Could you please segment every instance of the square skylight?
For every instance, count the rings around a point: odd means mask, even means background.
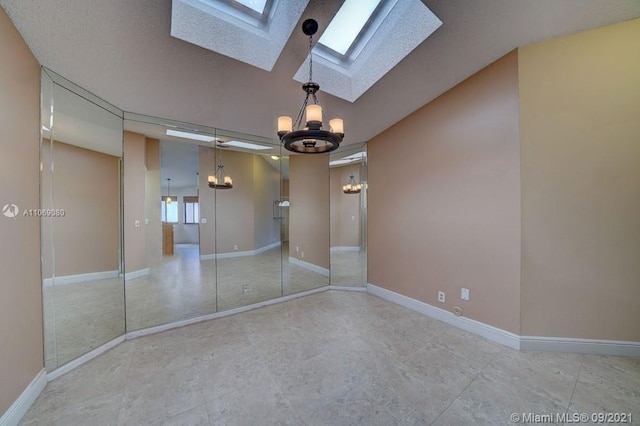
[[[340,54],[345,55],[359,35],[382,0],[345,0],[345,1],[320,38],[318,42]]]
[[[355,101],[368,90],[388,72],[439,28],[444,23],[420,0],[345,0],[342,7],[322,35],[313,50],[314,80],[321,86],[320,90],[351,102]],[[303,83],[308,79],[308,56],[294,76],[295,81]],[[334,38],[343,38],[342,45],[337,42],[331,47],[324,44],[325,42],[331,45],[333,41],[325,41],[325,33],[330,40]],[[330,29],[334,24],[341,29],[336,37]],[[349,22],[341,23],[343,19],[338,17],[344,10]],[[353,29],[346,28],[353,23]]]

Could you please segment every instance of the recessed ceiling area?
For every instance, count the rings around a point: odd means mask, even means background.
[[[277,116],[294,114],[300,107],[300,83],[292,79],[308,55],[308,40],[299,30],[302,20],[316,18],[320,28],[314,40],[319,39],[343,3],[343,0],[310,1],[282,26],[292,29],[270,71],[246,63],[171,36],[172,16],[172,0],[107,1],[85,0],[81,6],[74,0],[43,1],[39,0],[0,0],[0,4],[7,12],[40,63],[121,109],[127,111],[277,140]],[[316,67],[313,74],[321,85],[319,96],[324,108],[344,120],[345,130],[344,146],[370,139],[516,47],[542,40],[640,17],[640,1],[636,0],[421,0],[422,4],[444,23],[352,103],[326,92],[323,71]],[[201,27],[203,31],[215,31],[229,44],[245,43],[244,37],[229,39],[216,23],[212,29]],[[248,55],[261,56],[255,47],[247,46]]]

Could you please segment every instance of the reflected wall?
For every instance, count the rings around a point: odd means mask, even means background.
[[[122,112],[44,68],[42,74],[41,204],[43,297],[45,342],[45,368],[50,371],[124,334],[124,288],[122,272],[121,182],[122,146]]]
[[[331,285],[341,287],[355,287],[366,286],[367,281],[366,268],[367,170],[366,144],[358,144],[343,147],[330,154],[330,202],[331,216],[330,237]],[[360,191],[353,193],[345,193],[346,185],[360,185]]]

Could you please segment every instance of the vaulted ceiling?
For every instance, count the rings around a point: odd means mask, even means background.
[[[271,72],[266,71],[175,38],[171,37],[171,0],[56,0],[0,0],[0,4],[5,9],[41,64],[126,111],[133,112],[272,138],[276,138],[276,116],[295,115],[304,94],[293,77],[307,55],[308,40],[298,29],[303,20],[312,17],[320,23],[319,36],[342,4],[342,0],[311,0]],[[363,95],[352,103],[321,92],[321,101],[331,116],[339,116],[345,119],[345,144],[366,141],[516,47],[546,39],[640,17],[640,0],[423,0],[424,4],[442,20],[443,25]]]

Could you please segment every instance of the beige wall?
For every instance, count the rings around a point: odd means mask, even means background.
[[[379,135],[368,143],[368,282],[447,310],[459,305],[467,317],[516,333],[520,331],[520,166],[518,119],[518,71],[517,52],[512,52],[479,72]],[[462,301],[459,294],[464,286],[470,290],[470,301]],[[437,302],[438,291],[446,292],[446,304]]]
[[[527,46],[519,50],[522,163],[522,334],[564,337],[640,341],[640,20],[636,20]]]
[[[235,251],[249,251],[255,249],[254,240],[254,211],[253,188],[253,163],[252,154],[230,151],[223,151],[223,162],[225,171],[233,180],[233,189],[216,190],[216,249],[217,253],[231,253]],[[214,191],[207,187],[207,191]],[[221,155],[217,151],[215,155]]]
[[[65,217],[50,220],[53,224],[53,246],[55,250],[55,277],[80,274],[119,270],[119,175],[119,159],[110,155],[55,141],[53,145],[54,172],[52,182],[50,173],[43,173],[43,206],[65,209]],[[48,140],[43,142],[41,161],[49,165],[51,152]],[[43,278],[52,278],[52,264],[46,261],[43,267]],[[43,244],[43,258],[52,259],[51,244]],[[45,203],[51,183],[55,204]]]
[[[0,214],[0,231],[4,244],[0,245],[0,269],[2,273],[0,284],[0,366],[0,416],[9,408],[43,367],[42,292],[42,285],[40,273],[40,227],[38,218],[20,216],[11,219]],[[2,8],[0,10],[0,74],[0,206],[14,202],[20,209],[39,208],[39,138],[40,116],[39,107],[40,85],[40,69],[38,63]]]
[[[358,163],[352,166],[333,167],[330,171],[330,195],[331,217],[331,247],[360,247],[360,194],[345,194],[342,189],[343,185],[347,184],[352,173],[356,182],[360,182],[359,171],[361,165]]]
[[[329,203],[330,199],[329,190],[329,168],[327,155],[291,155],[289,159],[290,163],[289,196],[291,204],[289,210],[290,218],[289,237],[290,241],[289,256],[325,268],[329,269],[329,242],[330,232]],[[301,252],[305,252],[302,259]],[[296,251],[297,246],[300,250]]]
[[[140,134],[124,131],[124,159],[123,174],[124,196],[124,237],[125,241],[124,248],[126,273],[130,273],[147,268],[146,235],[144,222],[146,202],[145,197],[145,152],[146,138]],[[136,221],[140,223],[139,227],[134,226]]]
[[[158,139],[146,138],[145,147],[145,163],[146,167],[145,178],[145,216],[148,222],[145,226],[146,240],[146,247],[147,265],[154,265],[162,259],[162,231],[160,202],[161,198],[160,189],[160,144]]]
[[[208,186],[207,177],[215,173],[214,149],[206,147],[199,147],[199,184],[201,218],[207,218],[207,224],[200,223],[200,255],[251,251],[279,241],[280,226],[279,221],[273,218],[273,201],[279,198],[280,187],[279,172],[269,165],[261,156],[242,152],[224,151],[223,156],[225,171],[233,180],[233,189],[212,190]]]

